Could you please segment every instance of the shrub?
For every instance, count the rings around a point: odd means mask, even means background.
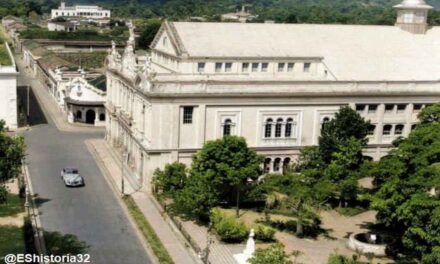
[[[3,204],[7,202],[8,192],[6,187],[4,186],[0,186],[0,204]]]
[[[252,264],[293,264],[293,262],[289,260],[289,255],[287,255],[284,251],[284,246],[281,244],[275,244],[270,247],[266,249],[257,249],[254,254],[254,255],[248,262]]]
[[[216,208],[212,210],[211,216],[211,220],[214,229],[221,241],[229,243],[239,243],[245,240],[248,236],[248,230],[245,225],[245,224],[237,220],[233,217],[228,217],[223,214],[219,209]]]
[[[181,190],[185,185],[187,177],[187,169],[185,164],[174,162],[174,163],[166,165],[164,170],[156,169],[154,175],[153,181],[154,185],[157,189],[162,191],[165,193],[172,193],[177,190]]]
[[[358,262],[356,257],[354,255],[351,259],[345,256],[341,255],[332,254],[329,258],[328,260],[328,264],[361,264],[361,262]]]
[[[255,232],[255,239],[265,242],[272,242],[276,239],[274,239],[274,235],[276,231],[274,228],[259,224],[260,225],[256,225],[254,230]]]

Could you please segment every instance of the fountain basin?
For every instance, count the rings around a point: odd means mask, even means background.
[[[347,245],[350,249],[363,253],[363,254],[370,253],[378,257],[382,257],[386,256],[386,244],[383,237],[379,234],[365,233],[354,233],[350,235]]]

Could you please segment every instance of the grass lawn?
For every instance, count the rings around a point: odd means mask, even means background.
[[[25,253],[25,246],[23,229],[22,227],[8,226],[0,226],[0,257],[3,257],[8,254]]]
[[[172,264],[174,263],[170,256],[168,252],[165,248],[157,235],[138,207],[134,201],[130,196],[126,196],[123,200],[128,208],[132,217],[133,217],[138,227],[139,228],[161,264]]]
[[[9,192],[8,197],[8,202],[5,204],[0,204],[0,217],[13,216],[19,213],[24,212],[24,201],[16,194],[10,194]]]
[[[10,60],[9,54],[5,45],[3,43],[1,44],[0,45],[0,65],[11,65],[12,63],[11,58]],[[0,41],[1,43],[1,38]]]

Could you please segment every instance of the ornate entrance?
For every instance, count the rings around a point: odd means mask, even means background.
[[[94,124],[95,122],[96,115],[95,111],[91,110],[88,110],[86,113],[86,123],[89,124]]]

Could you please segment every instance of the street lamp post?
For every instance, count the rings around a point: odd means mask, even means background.
[[[128,164],[129,157],[129,153],[124,153],[122,154],[121,165],[121,195],[124,196],[125,196],[125,178],[124,171],[125,173],[124,165],[124,161],[125,159],[125,163]]]

